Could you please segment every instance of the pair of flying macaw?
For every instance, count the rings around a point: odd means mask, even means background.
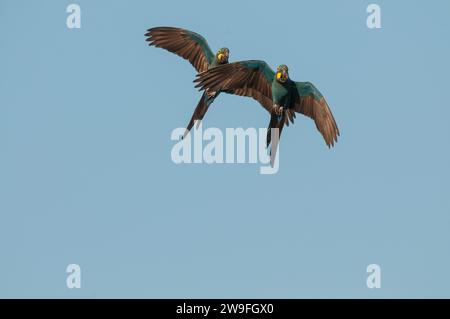
[[[221,92],[251,97],[258,101],[270,114],[270,120],[267,133],[266,146],[270,145],[273,139],[271,157],[275,156],[279,137],[284,126],[294,122],[295,112],[300,113],[313,119],[317,128],[322,135],[328,147],[334,146],[340,133],[329,106],[317,88],[311,82],[294,82],[289,77],[289,71],[287,65],[279,65],[275,73],[264,61],[252,60],[229,63],[229,48],[220,48],[215,55],[202,35],[185,29],[169,27],[155,27],[147,30],[146,36],[150,46],[161,47],[182,57],[190,62],[198,72],[196,80],[196,87],[205,90],[187,126],[185,136],[189,133],[195,122],[203,119],[209,107]],[[271,139],[272,129],[277,130],[277,138]]]

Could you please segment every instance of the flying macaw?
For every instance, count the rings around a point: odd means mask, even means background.
[[[202,90],[207,89],[215,91],[226,90],[238,90],[240,95],[252,97],[258,101],[270,114],[270,120],[267,133],[266,146],[271,144],[271,129],[278,129],[278,138],[285,124],[294,123],[295,112],[300,113],[313,119],[317,128],[322,135],[328,147],[334,146],[340,133],[332,113],[323,96],[311,82],[296,82],[289,79],[288,66],[280,65],[275,73],[264,61],[254,60],[237,62],[217,67],[198,74],[196,80],[196,87]],[[272,143],[271,159],[272,165],[275,156],[279,138]]]
[[[228,63],[229,55],[229,48],[221,48],[214,54],[207,42],[202,36],[194,32],[180,28],[168,27],[155,27],[147,30],[146,36],[150,46],[160,47],[178,55],[183,58],[188,60],[198,72],[203,72],[219,65],[223,65]],[[201,98],[186,128],[184,137],[187,135],[197,120],[202,120],[208,109],[220,92],[206,89]]]

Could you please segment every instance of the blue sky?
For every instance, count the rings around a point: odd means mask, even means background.
[[[73,1],[81,6],[82,29],[67,29],[66,22],[68,1],[0,1],[0,297],[122,297],[126,298],[203,297],[367,298],[396,297],[450,297],[450,231],[449,161],[450,113],[447,92],[450,68],[449,1],[418,2],[400,1],[194,1]],[[261,59],[273,66],[288,64],[292,79],[313,82],[326,97],[342,133],[337,146],[329,151],[311,120],[301,117],[282,133],[279,174],[259,175],[259,164],[175,165],[170,159],[172,130],[186,124],[201,94],[193,88],[194,69],[184,60],[161,49],[147,47],[144,38],[146,28],[166,25],[183,27],[202,34],[214,50],[225,45],[231,49],[231,60]],[[267,127],[268,115],[254,100],[221,94],[206,116],[203,127]],[[371,30],[366,27],[366,6],[372,2],[381,5],[382,29]],[[82,268],[82,289],[66,288],[66,266],[75,262]],[[366,266],[373,263],[381,265],[382,288],[373,290],[366,287]]]

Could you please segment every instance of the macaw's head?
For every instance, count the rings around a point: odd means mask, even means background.
[[[285,83],[289,78],[288,67],[285,65],[281,65],[277,67],[276,78],[276,80],[282,83]]]
[[[216,60],[217,60],[219,64],[224,64],[228,63],[229,55],[229,49],[227,48],[222,48],[218,50],[216,54]]]

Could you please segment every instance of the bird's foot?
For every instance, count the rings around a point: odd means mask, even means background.
[[[208,98],[213,98],[215,97],[217,93],[216,91],[212,91],[207,89],[206,92]]]
[[[281,115],[285,112],[285,108],[280,106],[276,104],[274,105],[273,106],[273,111],[275,114],[280,116]]]

